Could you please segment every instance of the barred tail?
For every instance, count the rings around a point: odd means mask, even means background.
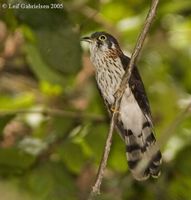
[[[126,143],[126,147],[127,157],[129,168],[133,175],[136,180],[142,181],[147,179],[151,176],[155,178],[159,176],[160,175],[160,171],[161,157],[162,159],[161,153],[157,145],[156,140],[152,131],[152,126],[150,122],[147,121],[143,124],[142,131],[139,135],[133,133],[130,129],[126,131],[123,132],[125,132],[124,137]]]

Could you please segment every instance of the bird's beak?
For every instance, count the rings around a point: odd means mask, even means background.
[[[89,37],[83,37],[82,36],[81,41],[85,41],[91,43],[92,41],[93,40]]]

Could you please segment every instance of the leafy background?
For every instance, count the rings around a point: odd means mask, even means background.
[[[4,1],[0,0],[0,124],[0,195],[2,200],[65,200],[86,199],[96,175],[109,125],[109,121],[102,101],[97,90],[86,44],[80,44],[80,37],[98,30],[106,30],[116,36],[125,52],[129,55],[133,48],[138,35],[144,22],[150,3],[149,1],[126,0],[79,0],[52,0],[42,1],[22,0],[18,1],[14,0]],[[98,199],[111,200],[127,199],[135,200],[139,199],[146,200],[162,199],[183,200],[191,200],[191,121],[189,105],[191,101],[191,0],[180,0],[167,1],[161,0],[155,21],[148,36],[138,63],[139,69],[143,78],[151,105],[157,138],[163,138],[161,145],[164,158],[161,177],[156,180],[152,180],[140,183],[132,179],[129,172],[125,156],[124,145],[117,133],[115,134],[108,165],[102,187],[102,194]],[[59,4],[63,8],[47,9],[7,9],[2,7],[3,2],[12,5],[17,3],[24,4]],[[183,113],[187,106],[187,112]]]

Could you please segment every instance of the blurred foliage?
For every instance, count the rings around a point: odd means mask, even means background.
[[[97,90],[93,75],[93,68],[90,63],[86,44],[80,44],[80,36],[88,35],[97,30],[103,30],[113,33],[118,39],[122,47],[128,54],[132,51],[150,5],[148,1],[126,0],[49,0],[45,1],[35,0],[0,0],[0,139],[0,195],[2,200],[65,200],[86,199],[94,179],[101,157],[109,124],[105,108]],[[161,137],[165,129],[169,127],[178,114],[182,112],[191,102],[191,10],[191,0],[179,0],[167,1],[161,0],[157,15],[147,38],[138,64],[147,92],[151,105],[157,138]],[[162,146],[164,161],[161,178],[155,180],[151,180],[141,183],[133,180],[128,170],[123,142],[119,136],[115,133],[112,148],[102,188],[102,194],[99,199],[107,200],[132,199],[152,200],[156,199],[171,200],[191,200],[191,162],[190,158],[191,150],[191,118],[188,112],[180,122],[174,124],[175,129],[170,130],[168,139]],[[45,9],[29,9],[24,5],[49,6]],[[51,112],[46,112],[47,108]]]

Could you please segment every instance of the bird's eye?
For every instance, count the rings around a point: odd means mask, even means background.
[[[101,35],[99,38],[99,40],[104,41],[107,39],[105,35]]]

